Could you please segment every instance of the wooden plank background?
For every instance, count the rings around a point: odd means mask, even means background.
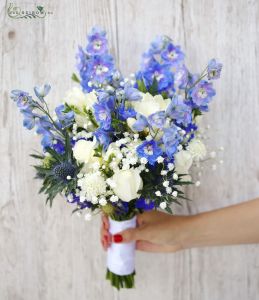
[[[44,207],[44,197],[36,195],[40,184],[32,179],[34,174],[28,154],[34,149],[39,149],[38,139],[21,127],[21,117],[8,95],[12,88],[21,88],[31,90],[34,84],[50,82],[53,88],[48,98],[52,108],[59,102],[66,90],[72,86],[70,75],[74,69],[75,61],[74,56],[78,44],[85,44],[86,33],[94,25],[99,24],[107,30],[112,50],[123,73],[127,74],[136,70],[142,53],[157,34],[166,34],[182,45],[187,55],[187,62],[193,71],[200,71],[210,58],[217,57],[224,63],[223,77],[216,84],[218,94],[206,119],[211,125],[209,144],[226,148],[223,158],[226,163],[215,172],[208,169],[203,177],[203,183],[199,189],[191,188],[188,192],[194,201],[176,210],[183,214],[195,213],[244,201],[259,196],[259,127],[258,123],[259,101],[258,97],[259,75],[259,0],[162,0],[109,0],[41,1],[43,6],[54,13],[43,19],[15,20],[8,17],[6,12],[9,1],[0,0],[1,49],[0,102],[0,179],[1,187],[0,210],[0,300],[46,300],[117,299],[230,300],[235,299],[254,300],[259,299],[259,246],[254,245],[193,249],[174,254],[137,254],[137,272],[136,283],[137,289],[118,293],[104,280],[105,268],[105,255],[99,244],[99,217],[90,223],[71,215],[71,207],[65,204],[63,199],[57,199],[52,209]],[[16,1],[17,5],[30,8],[38,2],[30,1]]]

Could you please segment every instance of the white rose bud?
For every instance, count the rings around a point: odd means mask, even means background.
[[[116,170],[112,178],[113,181],[115,182],[116,186],[113,190],[116,195],[123,201],[128,202],[139,197],[138,191],[142,189],[143,185],[143,182],[138,170],[136,169],[130,169],[128,170]]]

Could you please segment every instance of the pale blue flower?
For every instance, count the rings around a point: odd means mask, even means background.
[[[148,122],[145,116],[141,115],[142,114],[137,114],[137,118],[136,122],[132,125],[132,129],[139,132],[144,130],[144,128],[148,126]]]
[[[178,130],[177,126],[173,125],[169,128],[165,128],[164,130],[163,141],[165,147],[166,153],[170,159],[171,158],[177,150],[177,148],[182,138],[181,137],[178,132]]]
[[[213,84],[203,80],[201,81],[191,89],[190,94],[192,102],[194,105],[194,107],[196,107],[202,110],[207,110],[209,102],[210,102],[213,96],[215,96],[216,93],[212,85]]]
[[[98,129],[94,132],[94,136],[96,137],[98,142],[99,142],[100,145],[102,145],[104,150],[107,150],[108,147],[111,142],[111,133],[110,131],[106,131],[100,128]]]
[[[47,96],[51,88],[52,87],[48,84],[46,84],[42,86],[35,86],[34,89],[35,95],[42,101],[45,96]]]
[[[179,65],[184,59],[184,54],[181,50],[180,46],[176,46],[172,43],[169,43],[163,51],[162,50],[161,57],[166,61],[164,62],[168,63],[173,66]]]
[[[87,48],[86,48],[88,53],[93,55],[98,54],[100,55],[106,53],[108,50],[108,44],[105,31],[98,27],[94,27],[91,32],[88,36],[88,43]]]
[[[211,59],[209,62],[207,70],[208,72],[208,79],[212,80],[214,79],[218,79],[220,76],[223,65],[220,63],[215,60],[217,59]]]
[[[111,114],[110,110],[105,103],[101,102],[97,103],[95,103],[93,107],[94,109],[94,115],[96,120],[101,127],[101,128],[105,130],[109,130],[111,126],[111,122],[112,118],[111,119]]]
[[[179,96],[175,96],[172,100],[167,108],[166,113],[166,115],[170,117],[171,119],[175,120],[177,124],[180,124],[186,126],[191,123],[192,119],[192,111],[191,107],[184,103],[183,99]]]
[[[148,117],[148,121],[151,126],[157,128],[162,129],[164,127],[166,120],[166,115],[164,111],[161,111],[154,113],[149,116]]]

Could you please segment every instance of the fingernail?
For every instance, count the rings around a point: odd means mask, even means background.
[[[123,238],[122,235],[118,234],[116,234],[113,236],[113,240],[115,243],[119,243],[122,242]]]

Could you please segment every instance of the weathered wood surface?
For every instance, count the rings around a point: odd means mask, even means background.
[[[40,20],[12,20],[6,14],[8,2],[0,0],[1,49],[0,106],[0,177],[1,189],[0,212],[0,300],[39,300],[123,299],[226,300],[237,299],[256,300],[259,296],[259,245],[196,249],[168,255],[137,253],[137,289],[116,293],[104,279],[105,267],[105,256],[99,244],[99,220],[88,223],[70,215],[71,209],[61,198],[56,201],[52,209],[45,208],[42,196],[38,196],[39,183],[33,180],[34,170],[29,166],[32,162],[28,155],[31,150],[39,147],[37,138],[22,128],[20,114],[7,96],[12,88],[30,89],[36,83],[50,82],[54,88],[49,98],[53,108],[72,84],[70,79],[75,63],[74,56],[78,44],[85,44],[85,33],[97,23],[107,29],[111,47],[121,69],[126,75],[137,68],[141,54],[155,35],[166,34],[182,45],[187,55],[188,66],[197,71],[212,57],[218,57],[224,64],[222,79],[216,84],[218,93],[206,121],[212,125],[210,145],[223,145],[226,150],[223,156],[225,163],[215,174],[208,169],[203,177],[203,183],[199,189],[191,188],[188,193],[195,201],[177,210],[183,214],[194,213],[244,201],[259,195],[259,127],[258,123],[259,101],[259,62],[258,58],[259,38],[259,1],[254,0],[195,0],[163,0],[111,0],[41,1],[44,6],[54,14]],[[35,3],[31,0],[25,2],[30,8]],[[22,5],[24,1],[16,1]]]

